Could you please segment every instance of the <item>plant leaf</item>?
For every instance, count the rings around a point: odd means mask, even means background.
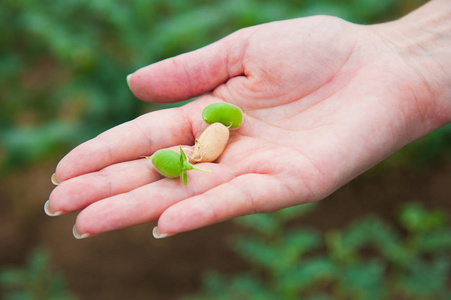
[[[180,162],[182,166],[184,166],[186,161],[187,161],[187,158],[181,146],[180,147]]]
[[[182,182],[184,182],[187,187],[188,185],[188,179],[187,174],[185,170],[183,170],[180,176]]]

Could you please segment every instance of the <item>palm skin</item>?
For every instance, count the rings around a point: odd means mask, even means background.
[[[112,129],[74,149],[57,165],[56,176],[62,183],[50,194],[49,205],[52,211],[65,213],[80,210],[76,224],[79,233],[91,235],[139,224],[157,221],[160,234],[173,234],[198,228],[245,214],[269,211],[322,199],[409,142],[432,130],[437,124],[420,121],[428,118],[428,111],[419,109],[418,98],[427,97],[427,90],[419,74],[382,34],[383,26],[358,26],[333,17],[314,17],[265,24],[241,30],[207,47],[142,68],[129,77],[130,88],[137,97],[151,102],[175,102],[208,93],[182,107],[149,113]],[[160,149],[191,146],[206,127],[201,117],[202,109],[209,104],[224,101],[236,105],[244,111],[243,127],[233,131],[225,151],[215,163],[203,163],[198,166],[212,173],[188,171],[189,187],[176,179],[162,178],[144,157]]]

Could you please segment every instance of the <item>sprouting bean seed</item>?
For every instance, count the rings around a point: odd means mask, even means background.
[[[181,172],[182,172],[183,166],[180,162],[180,155],[174,151],[166,149],[162,149],[157,151],[150,157],[153,165],[159,173],[167,177],[176,177],[180,176]]]
[[[194,163],[205,162],[212,162],[218,158],[222,153],[226,145],[229,138],[229,129],[221,123],[213,123],[206,128],[199,138],[195,142],[194,150],[190,157],[190,161]]]
[[[181,181],[188,185],[186,171],[193,169],[200,171],[209,172],[208,170],[203,170],[195,167],[187,161],[187,157],[180,146],[180,154],[174,151],[166,149],[159,150],[150,157],[146,157],[152,160],[151,161],[157,171],[164,176],[172,178],[180,176]]]
[[[241,110],[237,107],[233,105],[226,103],[214,103],[209,105],[203,110],[202,115],[203,120],[208,124],[212,124],[218,122],[222,124],[231,129],[235,129],[241,126],[243,119],[243,115]]]

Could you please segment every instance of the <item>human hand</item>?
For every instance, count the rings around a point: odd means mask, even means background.
[[[177,108],[153,112],[116,127],[77,147],[61,160],[56,171],[56,178],[62,183],[54,189],[46,206],[47,210],[57,214],[81,210],[76,222],[75,237],[84,237],[134,225],[158,221],[158,235],[164,236],[195,229],[242,215],[269,211],[322,199],[409,142],[448,122],[438,116],[423,102],[431,97],[430,90],[419,72],[400,54],[383,33],[385,28],[381,26],[358,26],[333,17],[312,17],[266,24],[241,30],[207,47],[142,68],[128,77],[129,85],[134,94],[143,100],[154,102],[174,102],[205,94],[187,105]],[[201,117],[202,108],[213,102],[228,102],[241,108],[245,114],[242,127],[233,131],[227,147],[216,163],[204,163],[199,165],[212,173],[189,171],[189,187],[175,179],[162,178],[144,157],[160,149],[191,146],[206,126]]]

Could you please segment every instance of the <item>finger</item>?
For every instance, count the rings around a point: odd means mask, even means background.
[[[206,173],[193,170],[188,172],[188,187],[177,178],[165,178],[133,190],[127,193],[120,194],[91,204],[81,211],[76,220],[76,227],[79,234],[82,235],[86,234],[91,235],[145,223],[156,221],[162,212],[171,205],[194,195],[204,192],[233,178],[233,173],[227,168],[219,164],[199,164],[199,168],[210,170],[212,173]]]
[[[120,125],[109,130],[75,148],[64,157],[59,163],[56,169],[55,175],[58,182],[62,182],[71,178],[84,174],[100,170],[109,165],[120,162],[136,159],[143,156],[149,156],[154,152],[159,149],[181,144],[192,144],[194,139],[192,133],[191,121],[186,116],[184,108],[178,108],[156,111],[142,116],[136,119]]]
[[[53,190],[46,205],[51,212],[58,215],[82,209],[97,201],[130,191],[139,187],[151,183],[163,177],[153,168],[149,159],[142,158],[138,160],[115,164],[107,167],[97,172],[90,173],[73,178],[63,182]]]
[[[134,95],[142,100],[154,102],[173,102],[188,99],[209,92],[222,83],[226,82],[229,78],[240,75],[244,73],[243,62],[243,58],[247,38],[253,31],[250,27],[236,32],[214,43],[197,50],[170,58],[150,65],[142,68],[127,77],[128,84]]]
[[[190,198],[173,205],[163,212],[158,221],[158,234],[164,237],[178,233],[192,230],[223,221],[236,217],[253,213],[271,211],[279,209],[307,199],[301,195],[296,195],[281,182],[273,176],[265,174],[246,174],[236,178],[204,193]],[[284,202],[278,201],[274,199],[284,199]]]

